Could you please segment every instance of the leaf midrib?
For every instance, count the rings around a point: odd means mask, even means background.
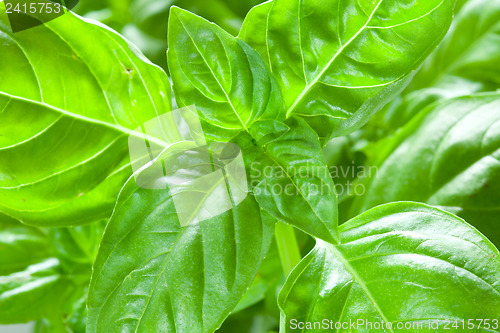
[[[187,34],[198,53],[207,67],[223,93],[228,103],[241,124],[246,132],[248,132],[248,128],[239,115],[228,94],[223,87],[221,83],[215,74],[213,70],[209,65],[205,57],[199,48],[193,37],[191,35],[189,31],[185,25],[182,19],[178,14],[177,17],[179,21],[182,25]]]
[[[311,82],[307,84],[291,106],[286,113],[287,119],[300,102],[305,95],[316,85],[323,76],[329,69],[333,63],[342,52],[367,28],[373,17],[384,0],[379,0],[379,1],[368,18],[365,24],[357,31],[355,35],[348,40],[346,44],[342,45],[339,49],[328,62],[320,72]]]
[[[366,283],[357,272],[354,268],[344,256],[337,248],[335,245],[329,244],[328,243],[328,247],[332,252],[336,258],[340,261],[343,266],[349,273],[353,278],[353,279],[362,289],[368,297],[381,317],[385,323],[392,323],[387,318],[380,307],[368,288]],[[395,333],[393,329],[388,327],[390,332]]]
[[[35,101],[30,99],[0,91],[0,96],[4,96],[10,99],[27,103],[61,114],[69,117],[75,119],[91,124],[103,126],[112,130],[118,132],[130,135],[142,139],[146,139],[159,145],[163,147],[167,147],[171,145],[166,142],[155,137],[152,137],[146,134],[135,131],[123,126],[118,124],[114,124],[80,115],[67,110],[62,109],[52,105],[41,102]]]

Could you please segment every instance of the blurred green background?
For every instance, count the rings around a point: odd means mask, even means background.
[[[195,13],[217,24],[233,35],[237,35],[246,14],[252,7],[264,1],[261,0],[80,0],[79,4],[75,7],[73,11],[85,17],[97,20],[109,26],[126,37],[141,49],[144,54],[152,61],[166,70],[167,31],[169,8],[174,5]]]

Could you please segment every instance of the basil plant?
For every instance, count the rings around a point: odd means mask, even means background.
[[[0,1],[0,325],[33,322],[34,332],[167,332],[190,333],[235,332],[261,333],[280,332],[500,332],[500,185],[500,0],[271,0],[253,7],[231,33],[195,14],[173,5],[163,19],[168,22],[166,62],[153,64],[126,38],[100,22],[68,12],[27,30],[12,32],[12,1]],[[209,8],[212,2],[192,1],[189,8]],[[25,13],[31,20],[39,14]]]

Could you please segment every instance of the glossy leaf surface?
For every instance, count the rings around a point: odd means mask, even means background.
[[[272,221],[263,220],[260,209],[252,196],[247,196],[245,200],[225,213],[197,223],[181,227],[170,192],[166,190],[147,190],[138,188],[131,179],[124,188],[118,202],[116,210],[107,227],[94,267],[88,302],[88,332],[114,331],[213,332],[219,327],[251,284],[262,260],[268,249],[272,233]]]
[[[451,22],[454,0],[412,1],[348,1],[338,0],[322,1],[274,0],[268,13],[266,32],[256,43],[254,34],[243,33],[243,37],[249,36],[248,41],[262,52],[265,43],[267,51],[262,57],[268,58],[271,69],[283,91],[288,115],[294,114],[304,116],[322,138],[329,139],[333,130],[336,135],[349,133],[365,124],[369,117],[398,94],[411,79],[411,75],[438,44],[445,34]],[[250,23],[245,22],[243,26],[247,31]],[[257,13],[248,17],[253,20]],[[263,20],[256,20],[257,25]]]
[[[163,71],[146,60],[137,49],[109,28],[83,19],[71,13],[32,29],[14,34],[10,32],[3,5],[0,14],[0,63],[13,65],[0,66],[0,196],[0,210],[26,223],[47,226],[56,226],[91,222],[109,216],[119,190],[131,173],[128,158],[126,136],[145,121],[170,110],[170,90],[167,78]]]
[[[195,105],[202,117],[214,128],[204,131],[207,135],[221,139],[230,139],[241,131],[246,130],[258,119],[275,119],[283,116],[282,112],[283,104],[280,91],[261,57],[250,47],[244,42],[235,38],[217,26],[200,17],[176,7],[172,7],[170,15],[169,24],[169,41],[168,60],[173,83],[176,100],[179,106]]]
[[[378,167],[378,171],[366,185],[367,191],[365,196],[357,198],[353,214],[386,202],[408,200],[424,202],[458,214],[486,234],[495,244],[499,244],[500,238],[498,233],[500,202],[497,197],[500,192],[500,99],[499,93],[493,93],[451,100],[429,107],[409,123],[393,139],[382,143],[386,146],[378,152],[378,157],[372,164]]]
[[[270,0],[254,7],[248,12],[239,33],[238,37],[246,42],[262,55],[263,58],[267,65],[269,65],[268,46],[265,37],[267,33],[266,28],[268,24],[268,14],[274,4],[272,0]]]
[[[316,134],[302,118],[292,117],[284,123],[262,121],[255,124],[250,130],[253,135],[241,135],[236,142],[241,146],[245,158],[249,181],[260,207],[268,212],[277,219],[293,225],[310,234],[331,242],[337,242],[337,198],[332,180],[328,171],[322,150]]]
[[[340,227],[341,245],[333,245],[320,241],[309,255],[305,257],[290,275],[279,296],[279,303],[283,313],[282,332],[322,332],[318,329],[293,330],[290,320],[295,319],[302,322],[320,322],[325,318],[334,322],[355,322],[359,319],[372,323],[379,322],[392,323],[392,329],[379,329],[380,332],[405,332],[396,323],[426,323],[427,319],[442,321],[430,331],[445,332],[446,320],[467,320],[471,318],[489,319],[490,329],[474,327],[469,329],[475,332],[499,332],[491,326],[492,319],[497,319],[500,312],[500,255],[497,249],[480,233],[462,220],[451,214],[421,204],[411,203],[394,203],[377,207],[353,219]],[[410,332],[429,332],[429,327],[418,328],[414,325]],[[373,328],[360,327],[355,332],[374,332]],[[335,331],[340,332],[352,332],[349,326]]]

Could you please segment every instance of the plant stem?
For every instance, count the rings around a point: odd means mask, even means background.
[[[292,269],[298,264],[301,259],[301,257],[293,226],[288,225],[281,222],[277,222],[275,226],[275,235],[277,246],[285,276],[288,276]]]

